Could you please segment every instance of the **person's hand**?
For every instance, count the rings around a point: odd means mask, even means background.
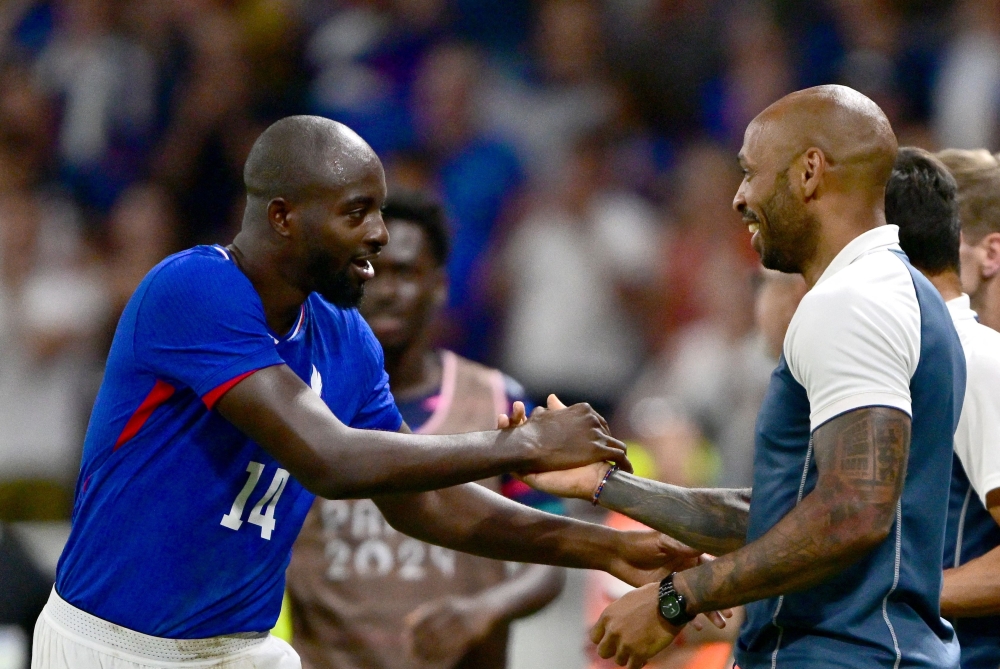
[[[549,395],[549,409],[537,408],[533,411],[530,418],[525,418],[523,403],[516,402],[511,416],[500,415],[498,419],[499,429],[508,429],[530,443],[535,454],[530,465],[521,474],[570,469],[607,461],[614,462],[626,471],[631,472],[632,468],[625,454],[626,448],[625,444],[612,437],[606,421],[587,404],[577,404],[566,408],[554,395]]]
[[[591,641],[598,646],[597,651],[599,656],[606,659],[611,658],[620,666],[636,669],[644,666],[648,659],[660,652],[673,641],[681,628],[672,626],[658,614],[658,584],[650,583],[627,594],[606,608],[590,633]]]
[[[472,598],[451,596],[425,603],[407,615],[404,621],[404,640],[411,655],[422,662],[433,663],[447,662],[455,664],[474,646],[486,639],[497,622],[489,609]]]

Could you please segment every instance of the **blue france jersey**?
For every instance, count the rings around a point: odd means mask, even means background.
[[[390,392],[380,346],[357,311],[336,308],[314,293],[308,298],[292,331],[282,337],[268,330],[261,300],[250,282],[222,247],[197,247],[167,258],[150,272],[137,289],[121,317],[88,428],[74,506],[72,533],[59,562],[56,589],[67,602],[96,616],[145,634],[173,638],[198,638],[271,629],[279,613],[291,548],[314,498],[266,452],[211,408],[224,392],[257,369],[285,363],[317,393],[342,422],[356,428],[397,430],[402,422]]]

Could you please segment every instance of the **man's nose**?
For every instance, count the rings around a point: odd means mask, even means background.
[[[732,205],[733,209],[738,213],[742,214],[746,206],[746,200],[744,195],[742,186],[741,186],[734,197]]]
[[[380,250],[389,242],[389,234],[380,211],[373,218],[373,220],[365,237],[365,242],[370,245],[376,247],[376,252]]]

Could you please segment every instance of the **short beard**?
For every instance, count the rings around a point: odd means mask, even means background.
[[[764,237],[762,228],[762,250],[761,261],[764,267],[786,273],[801,273],[805,264],[815,256],[818,247],[819,235],[819,223],[792,197],[787,172],[777,175],[774,192],[761,207],[767,221],[766,229],[768,234]]]
[[[349,309],[358,307],[364,295],[364,284],[352,281],[349,265],[337,271],[333,271],[336,262],[326,253],[319,251],[312,254],[307,263],[306,272],[313,291],[319,294],[326,300],[335,306],[344,309]]]

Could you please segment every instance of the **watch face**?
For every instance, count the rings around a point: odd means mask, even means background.
[[[674,598],[668,598],[661,602],[660,608],[664,617],[668,619],[678,616],[681,612],[680,603]]]

